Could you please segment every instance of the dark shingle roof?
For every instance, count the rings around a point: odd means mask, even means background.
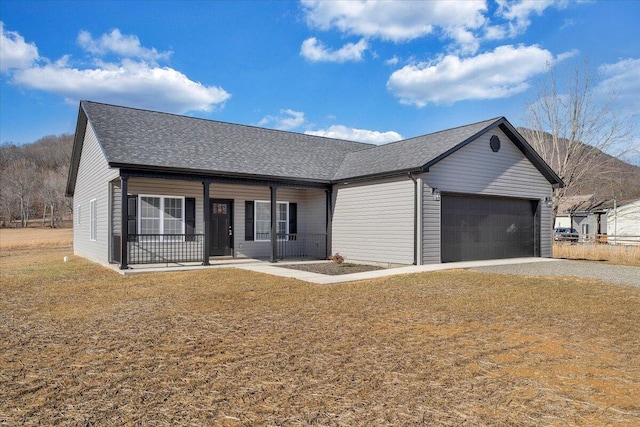
[[[560,179],[507,121],[504,117],[497,118],[380,146],[202,119],[85,101],[81,102],[67,189],[67,195],[73,195],[86,123],[91,123],[109,165],[113,167],[216,175],[225,177],[236,176],[321,183],[326,184],[341,181],[424,170],[460,148],[490,129],[499,126],[548,180],[551,184],[564,185]]]
[[[81,106],[93,128],[109,164],[154,167],[228,174],[253,175],[329,182],[348,153],[372,147],[367,144],[221,122],[97,103],[82,101]]]
[[[476,136],[481,132],[496,123],[500,118],[490,120],[451,129],[371,148],[347,154],[346,158],[334,176],[334,180],[342,180],[350,178],[384,174],[389,172],[419,170],[432,161],[470,139]]]

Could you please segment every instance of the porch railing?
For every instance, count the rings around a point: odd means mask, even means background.
[[[326,247],[327,235],[322,233],[296,233],[294,234],[282,234],[278,235],[277,246],[277,255],[279,260],[288,259],[327,259]]]
[[[128,260],[129,264],[177,263],[183,262],[194,262],[203,260],[203,256],[204,234],[130,234],[128,237]]]
[[[163,264],[187,262],[197,262],[203,260],[204,234],[129,234],[127,244],[129,264]],[[322,233],[296,233],[278,235],[277,246],[277,256],[278,260],[291,259],[327,259],[326,249],[327,235]]]

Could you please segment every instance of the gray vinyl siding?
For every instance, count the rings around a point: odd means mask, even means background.
[[[572,218],[573,220],[571,227],[576,229],[581,235],[584,234],[586,235],[581,237],[586,240],[591,240],[595,239],[598,232],[598,219],[600,216],[600,234],[607,234],[607,215],[598,213],[587,213],[583,214],[574,214]],[[587,230],[585,233],[584,226],[587,225]]]
[[[119,256],[114,258],[113,253],[120,250],[121,224],[121,184],[119,179],[110,183],[111,192],[110,199],[110,212],[111,218],[110,223],[111,231],[109,239],[109,261],[114,263],[114,260],[119,259]]]
[[[400,264],[412,264],[414,259],[414,183],[407,176],[369,182],[334,186],[334,204],[332,226],[332,253],[339,253],[348,260],[354,260]]]
[[[234,257],[268,258],[271,249],[270,242],[245,241],[245,201],[262,200],[266,201],[270,200],[270,188],[263,186],[248,186],[213,183],[210,187],[210,199],[229,199],[233,200]],[[325,192],[320,190],[277,188],[277,201],[294,202],[298,204],[298,233],[326,233],[325,216]],[[130,178],[128,188],[130,194],[192,197],[196,199],[196,234],[204,233],[203,216],[203,187],[202,182],[139,178]]]
[[[254,186],[245,186],[218,184],[213,183],[210,188],[210,198],[234,199],[234,252],[236,257],[263,258],[270,256],[271,247],[269,241],[245,241],[245,201],[252,201],[259,200],[270,201],[270,187]],[[308,190],[288,188],[278,188],[276,194],[278,201],[287,202],[293,202],[298,204],[298,233],[325,233],[326,229],[325,222],[325,192],[321,190]]]
[[[423,194],[422,225],[423,229],[422,246],[422,263],[426,264],[441,263],[441,243],[440,234],[441,220],[440,201],[434,201],[431,192],[431,188],[423,184]]]
[[[440,202],[433,201],[430,188],[437,188],[443,193],[448,192],[521,198],[539,200],[552,195],[552,186],[546,179],[499,128],[495,128],[434,165],[422,176],[424,181],[423,196],[423,263],[440,263]],[[541,257],[552,257],[552,209],[542,202],[540,206],[541,230]],[[501,142],[501,148],[497,153],[491,150],[489,142],[492,135],[497,135]]]
[[[74,195],[74,209],[81,205],[81,213],[80,224],[76,224],[73,231],[74,241],[74,253],[102,264],[107,264],[109,260],[109,241],[110,237],[109,222],[110,215],[109,204],[109,182],[119,176],[119,170],[109,168],[103,152],[97,141],[94,131],[89,122],[86,128],[79,165]],[[97,237],[95,241],[90,240],[90,203],[92,199],[96,200]]]
[[[121,185],[119,180],[111,182],[111,230],[113,235],[120,235],[121,233]]]

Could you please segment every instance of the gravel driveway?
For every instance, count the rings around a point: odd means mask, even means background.
[[[640,267],[624,266],[613,265],[604,263],[583,261],[561,260],[562,261],[517,264],[472,268],[472,270],[495,273],[524,275],[535,276],[570,276],[595,279],[610,283],[636,286],[640,287]]]

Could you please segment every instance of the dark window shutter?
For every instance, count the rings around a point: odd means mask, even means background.
[[[245,201],[245,241],[254,241],[254,201]]]
[[[196,215],[196,198],[185,198],[185,232],[187,236],[185,238],[186,241],[195,241]]]
[[[128,241],[136,241],[137,227],[137,195],[127,195],[127,225]]]
[[[289,234],[297,234],[297,203],[289,203]]]

